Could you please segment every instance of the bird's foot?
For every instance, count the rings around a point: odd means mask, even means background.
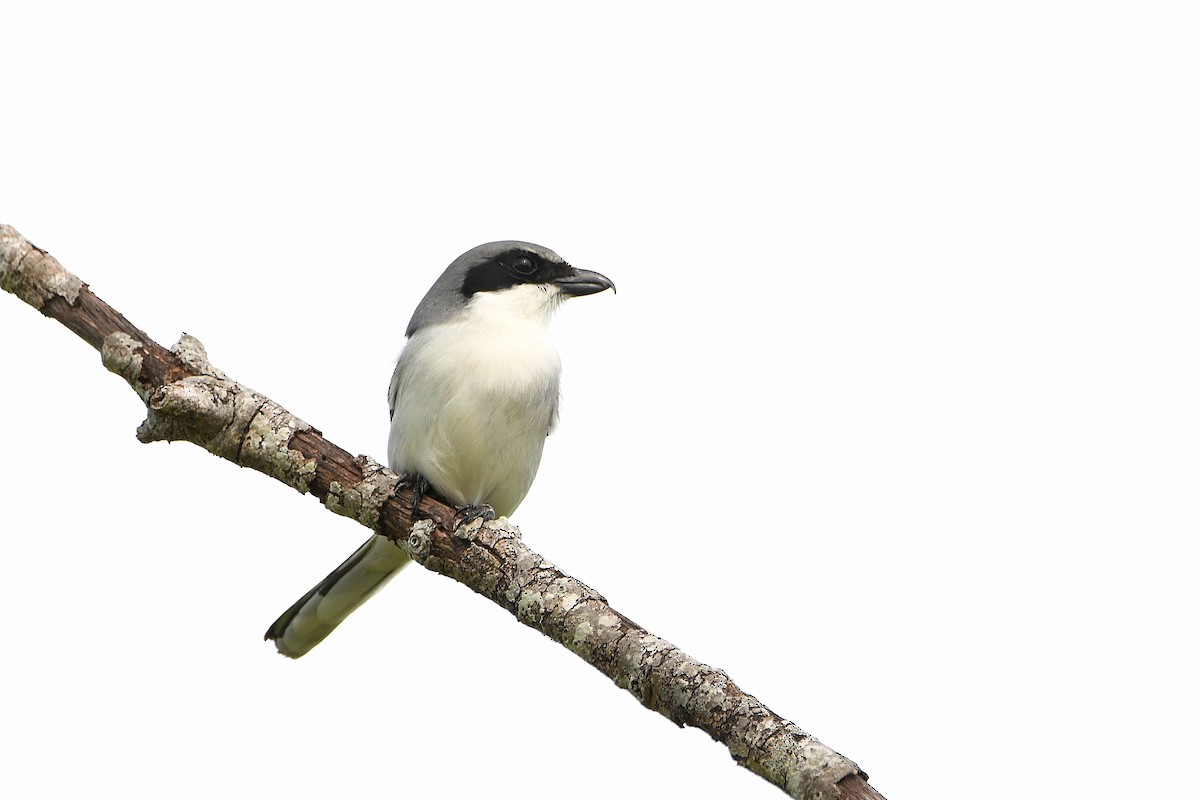
[[[404,476],[405,482],[413,487],[413,498],[411,506],[411,514],[413,519],[416,519],[418,505],[425,496],[430,488],[429,482],[422,476],[418,474]]]
[[[494,510],[490,505],[484,504],[463,506],[456,509],[455,518],[455,524],[456,528],[463,526],[477,519],[480,519],[486,522],[496,518]]]

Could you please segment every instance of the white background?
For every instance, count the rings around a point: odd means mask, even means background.
[[[387,383],[412,308],[447,263],[472,245],[504,237],[534,240],[616,280],[620,291],[570,302],[554,324],[565,367],[563,416],[532,492],[515,517],[530,544],[653,631],[728,673],[748,691],[863,766],[888,798],[1148,797],[1183,785],[1194,762],[1200,389],[1198,29],[1193,3],[992,3],[561,3],[255,4],[7,4],[3,12],[0,215],[164,345],[184,330],[201,338],[217,366],[281,402],[348,450],[384,458]],[[412,567],[307,658],[289,663],[260,638],[268,623],[363,540],[363,531],[279,484],[187,445],[137,444],[137,398],[65,329],[8,296],[0,297],[3,387],[0,794],[6,797],[609,797],[776,798],[779,791],[733,764],[721,746],[648,712],[581,661],[453,582]]]

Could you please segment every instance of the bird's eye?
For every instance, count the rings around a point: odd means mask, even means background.
[[[526,257],[519,257],[512,262],[513,270],[522,275],[529,275],[533,273],[535,269],[535,266],[532,260]]]

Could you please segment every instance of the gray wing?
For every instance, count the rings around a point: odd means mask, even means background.
[[[393,418],[398,396],[401,374],[404,363],[403,354],[398,360],[391,379],[388,392],[389,419]]]
[[[556,427],[559,417],[559,412],[560,390],[556,382],[552,389],[552,396],[551,401],[549,422],[546,433],[547,437],[553,432]]]

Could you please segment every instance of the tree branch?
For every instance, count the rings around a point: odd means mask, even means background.
[[[523,544],[519,530],[505,519],[455,528],[454,509],[432,494],[421,499],[414,522],[412,490],[398,476],[367,457],[350,455],[272,400],[226,377],[210,363],[200,341],[186,334],[168,351],[96,296],[52,257],[8,226],[0,225],[0,287],[63,324],[101,352],[104,366],[124,379],[147,405],[147,418],[136,434],[141,441],[190,441],[231,462],[258,470],[319,499],[330,509],[398,542],[420,564],[468,586],[587,661],[647,706],[678,724],[696,726],[727,746],[736,761],[799,799],[882,799],[856,765],[739,689],[724,672],[699,662],[611,607],[599,593],[565,573]]]

